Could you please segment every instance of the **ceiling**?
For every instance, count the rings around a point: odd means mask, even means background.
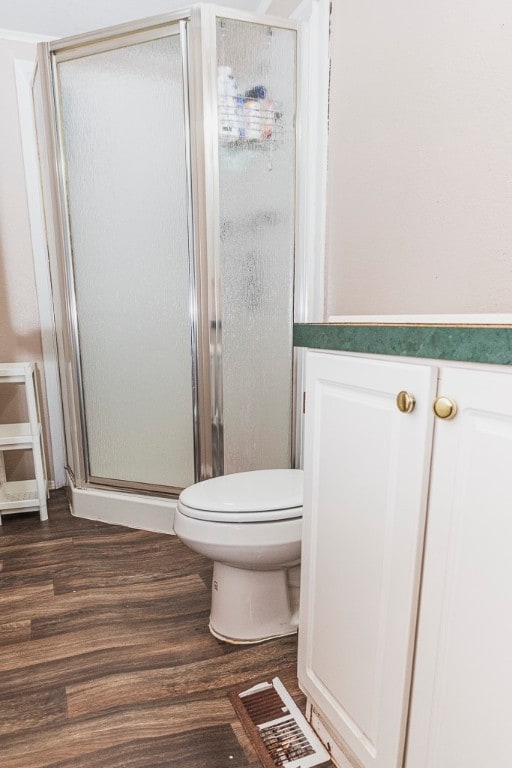
[[[19,33],[23,35],[55,38],[77,34],[128,21],[165,13],[188,7],[194,2],[185,0],[85,0],[10,0],[0,0],[0,38],[3,32]],[[261,4],[261,0],[229,0],[218,4],[248,11],[256,11]]]

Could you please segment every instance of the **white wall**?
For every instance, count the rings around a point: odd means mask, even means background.
[[[171,12],[183,8],[190,7],[193,3],[186,0],[17,0],[0,0],[0,38],[2,30],[13,30],[19,33],[45,35],[52,39],[78,34],[92,30],[133,20]],[[259,0],[230,0],[218,4],[249,11],[256,10]]]
[[[511,0],[429,0],[421,3],[408,0],[333,0],[330,123],[328,180],[327,315],[361,314],[510,312],[512,297],[512,9]]]
[[[301,0],[264,0],[260,4],[258,10],[265,13],[286,18],[291,17],[301,3]]]

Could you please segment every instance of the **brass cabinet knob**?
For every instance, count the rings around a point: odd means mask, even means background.
[[[405,413],[410,413],[413,411],[416,402],[414,396],[408,392],[403,390],[397,394],[396,401],[397,406],[400,412]]]
[[[433,408],[435,415],[442,419],[447,420],[454,418],[457,412],[457,406],[455,402],[448,398],[443,396],[439,396],[433,403]]]

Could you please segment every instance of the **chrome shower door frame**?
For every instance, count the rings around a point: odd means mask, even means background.
[[[294,31],[297,35],[296,51],[295,186],[295,252],[294,265],[297,272],[296,248],[298,236],[297,205],[299,190],[299,149],[301,144],[300,117],[303,107],[301,102],[299,82],[302,75],[298,53],[301,36],[301,25],[293,20],[266,15],[241,12],[230,8],[204,4],[192,6],[188,33],[189,47],[189,85],[190,113],[196,117],[191,126],[193,210],[197,290],[197,301],[200,308],[197,331],[198,344],[200,408],[201,479],[224,474],[224,441],[222,353],[222,301],[220,239],[218,78],[217,80],[217,19],[227,19]],[[299,437],[301,433],[302,409],[298,407],[295,372],[297,364],[293,353],[291,405],[291,467],[300,462]],[[294,318],[298,303],[302,307],[306,299],[298,281],[294,286]]]
[[[191,383],[194,438],[194,456],[195,478],[199,478],[200,455],[197,348],[197,316],[195,266],[192,213],[190,205],[192,181],[190,164],[187,57],[186,27],[189,19],[189,13],[181,11],[47,43],[38,45],[38,63],[45,110],[44,129],[49,171],[44,190],[54,300],[58,332],[59,366],[66,395],[64,405],[64,415],[68,422],[71,445],[67,445],[68,461],[67,470],[77,488],[120,489],[137,493],[152,493],[177,497],[182,488],[93,476],[91,473],[85,407],[71,235],[67,195],[66,164],[59,101],[59,81],[56,65],[60,62],[108,51],[169,36],[179,36],[181,41],[183,80],[184,84],[185,146],[189,208],[188,230],[189,246],[189,298],[191,333],[192,379]]]

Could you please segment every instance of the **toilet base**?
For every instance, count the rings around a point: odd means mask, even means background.
[[[297,632],[298,622],[298,586],[300,566],[267,571],[241,569],[214,561],[211,611],[209,628],[212,634],[219,639],[234,644],[245,644],[256,643]]]
[[[230,644],[244,644],[248,645],[262,643],[280,637],[289,636],[297,633],[298,629],[296,626],[287,631],[265,637],[261,637],[253,639],[236,639],[221,634],[214,629],[210,619],[209,628],[210,633],[217,639]]]

